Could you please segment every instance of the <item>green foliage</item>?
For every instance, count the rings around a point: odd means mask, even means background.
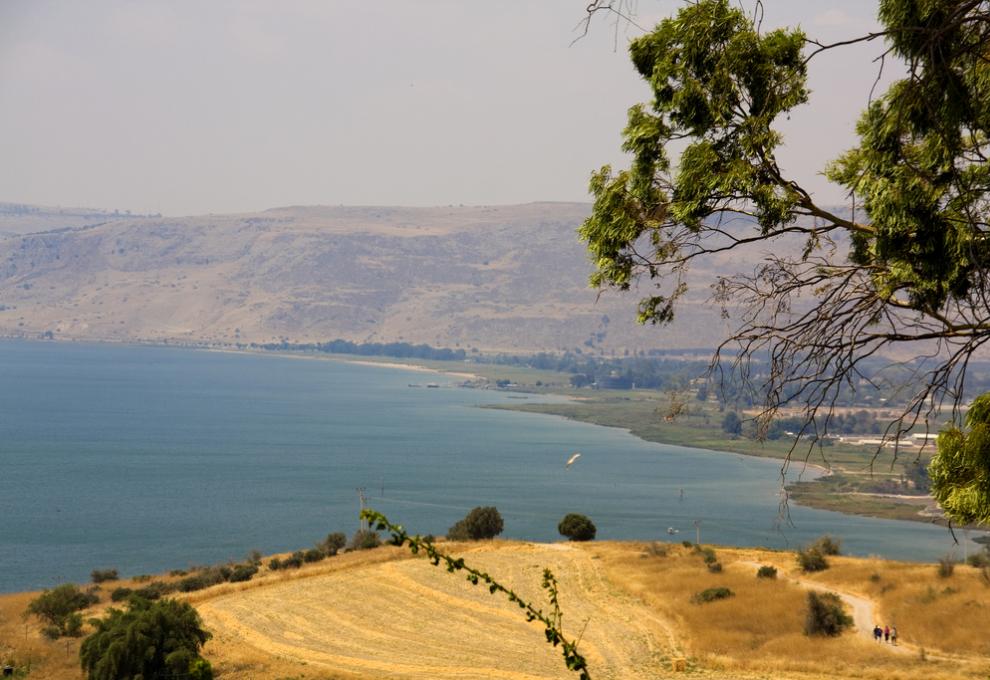
[[[798,551],[797,560],[800,567],[804,572],[813,572],[822,571],[828,568],[828,563],[822,552],[817,547],[811,547]]]
[[[735,351],[731,371],[745,378],[754,362],[769,362],[768,376],[754,385],[764,401],[756,435],[763,436],[781,405],[804,405],[809,437],[824,444],[842,386],[858,382],[863,360],[896,348],[900,355],[912,349],[929,357],[894,432],[943,399],[960,400],[968,358],[990,338],[990,244],[987,239],[990,199],[990,66],[985,47],[990,41],[990,10],[985,2],[879,0],[880,33],[827,46],[806,38],[801,29],[762,30],[763,8],[751,16],[728,0],[694,0],[629,45],[632,63],[652,92],[651,101],[630,108],[622,148],[633,156],[628,170],[604,166],[590,177],[593,211],[579,231],[595,264],[591,285],[630,290],[639,278],[648,278],[654,287],[638,304],[641,323],[669,323],[685,293],[689,265],[736,250],[759,251],[761,262],[750,273],[719,277],[710,284],[725,314],[736,314],[741,322],[721,346]],[[904,65],[905,76],[871,99],[857,125],[858,143],[827,166],[826,176],[852,198],[852,214],[818,206],[811,192],[786,174],[775,156],[783,138],[774,127],[808,99],[807,64],[820,52],[882,36],[888,45],[877,52]],[[930,470],[933,492],[950,518],[961,523],[990,522],[990,435],[985,410],[972,415],[968,433],[946,430]],[[802,239],[800,256],[773,245],[778,237]]]
[[[189,603],[168,599],[152,602],[132,597],[126,610],[108,609],[104,618],[94,620],[95,632],[83,641],[80,650],[81,665],[89,680],[149,680],[173,677],[191,677],[210,680],[212,673],[208,663],[199,656],[200,649],[211,636],[203,628],[199,615]]]
[[[759,579],[776,579],[777,575],[777,570],[775,567],[768,565],[764,565],[759,567],[755,576]]]
[[[398,546],[407,545],[414,555],[423,553],[435,567],[443,564],[448,573],[464,572],[468,582],[475,586],[484,583],[491,594],[501,593],[520,608],[529,622],[537,621],[543,624],[545,637],[548,643],[556,647],[560,646],[566,668],[579,674],[580,680],[591,680],[586,660],[577,650],[577,643],[565,637],[562,626],[562,614],[559,605],[557,580],[549,569],[544,569],[541,586],[547,595],[550,611],[546,614],[486,573],[467,565],[463,558],[455,558],[438,550],[434,542],[418,535],[409,535],[401,525],[394,525],[382,514],[371,509],[364,509],[360,516],[381,531],[388,531],[391,535],[391,544]]]
[[[708,603],[728,598],[734,596],[733,591],[725,587],[716,587],[707,589],[695,594],[692,598],[692,602],[696,604],[701,604]]]
[[[117,587],[111,593],[110,598],[112,602],[120,602],[128,599],[134,591],[130,588],[124,587]]]
[[[589,541],[594,539],[596,535],[596,528],[593,522],[585,515],[574,513],[569,513],[558,523],[558,532],[572,541]]]
[[[304,552],[303,559],[305,563],[311,563],[323,560],[326,556],[322,549],[316,548],[312,548]]]
[[[504,525],[503,520],[497,508],[490,506],[473,508],[464,518],[456,523],[448,530],[447,537],[451,540],[473,540],[492,539],[503,531]]]
[[[347,542],[345,534],[341,532],[335,532],[329,534],[323,542],[322,547],[328,556],[335,556],[341,549],[345,547]]]
[[[92,582],[97,584],[109,581],[118,580],[118,569],[94,569],[91,573],[91,578]]]
[[[44,629],[45,635],[54,639],[64,635],[75,636],[81,632],[82,618],[76,613],[94,604],[100,599],[94,594],[82,591],[76,584],[63,584],[51,590],[47,590],[30,602],[27,608],[28,613],[36,616],[49,625]]]
[[[155,581],[134,591],[134,595],[146,600],[152,601],[157,600],[169,593],[175,590],[174,586],[161,582]]]
[[[985,524],[990,523],[990,394],[984,394],[974,399],[966,416],[967,433],[955,427],[949,427],[940,433],[937,440],[937,453],[932,457],[928,470],[931,483],[931,493],[949,517],[962,524],[979,523]]]
[[[737,413],[733,411],[729,411],[724,415],[722,422],[722,430],[726,433],[735,437],[742,434],[742,421]]]
[[[805,635],[814,636],[839,636],[843,630],[852,625],[853,620],[844,610],[841,599],[835,593],[809,591],[807,599],[807,609],[804,630]]]
[[[249,580],[258,572],[258,565],[252,562],[247,564],[239,564],[234,567],[228,579],[231,582],[243,582]]]

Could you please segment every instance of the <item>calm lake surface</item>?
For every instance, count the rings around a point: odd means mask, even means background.
[[[0,592],[39,588],[66,581],[86,581],[91,569],[114,567],[130,575],[241,558],[254,548],[265,553],[305,548],[331,532],[357,529],[357,487],[364,487],[370,504],[416,532],[441,534],[475,505],[496,505],[505,518],[505,537],[542,541],[560,540],[555,525],[567,511],[592,516],[600,539],[668,539],[667,526],[679,528],[677,539],[694,538],[693,520],[700,519],[703,542],[789,548],[827,532],[842,537],[847,553],[931,561],[954,549],[947,530],[925,524],[868,519],[791,506],[792,526],[778,526],[778,464],[772,461],[644,442],[623,431],[538,415],[477,408],[484,405],[518,402],[519,394],[456,388],[410,388],[409,383],[454,383],[454,379],[409,371],[331,361],[135,346],[2,342],[0,346]],[[575,450],[584,454],[570,470],[563,464]]]

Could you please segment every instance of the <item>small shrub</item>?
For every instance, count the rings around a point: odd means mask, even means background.
[[[759,567],[755,576],[759,579],[776,579],[777,575],[777,570],[775,567],[768,565],[764,565]]]
[[[953,575],[956,561],[954,557],[947,555],[939,559],[937,570],[937,573],[940,578],[948,578]]]
[[[304,562],[309,563],[317,562],[323,560],[326,556],[324,552],[320,549],[316,548],[311,548],[306,551],[303,556]]]
[[[271,558],[268,564],[268,568],[273,571],[279,570],[281,567],[281,561],[277,558]]]
[[[881,580],[881,576],[879,573],[875,572],[874,573],[870,575],[869,580],[874,583],[879,583]]]
[[[695,594],[692,598],[692,602],[699,604],[711,602],[728,598],[735,595],[729,588],[723,587],[717,587],[707,589]]]
[[[147,574],[138,575],[132,578],[133,581],[139,583],[148,582],[152,580],[152,576]]]
[[[449,528],[446,534],[446,538],[451,541],[466,541],[471,539],[465,523],[463,519],[457,522]]]
[[[234,568],[232,565],[221,565],[221,566],[209,569],[209,572],[218,576],[217,581],[227,581],[229,580]]]
[[[479,507],[474,508],[461,520],[456,523],[448,532],[448,538],[455,540],[465,540],[462,535],[471,540],[491,539],[502,533],[504,526],[503,520],[496,507],[491,506]],[[450,534],[456,534],[456,538]]]
[[[95,594],[82,591],[76,584],[63,584],[52,590],[47,590],[29,603],[27,611],[48,624],[48,628],[53,629],[56,633],[53,639],[63,635],[77,635],[82,624],[82,619],[77,612],[96,603],[99,599]]]
[[[558,531],[561,535],[566,537],[571,541],[589,541],[594,539],[596,535],[596,528],[591,519],[584,515],[576,513],[569,513],[562,518],[558,525]]]
[[[689,540],[683,540],[682,542],[682,546],[686,548],[691,548],[693,547],[693,543]]]
[[[173,569],[169,571],[169,575],[175,577],[182,577],[187,576],[189,572],[183,569]]]
[[[829,535],[823,535],[814,542],[811,547],[817,550],[824,555],[829,556],[833,556],[840,555],[841,551],[841,540]]]
[[[82,633],[83,618],[79,612],[74,612],[69,615],[66,618],[63,629],[63,635],[71,637],[80,637]]]
[[[92,582],[97,584],[109,581],[113,581],[119,578],[117,569],[94,569],[91,573],[91,578]]]
[[[810,591],[807,598],[807,609],[804,630],[805,634],[811,636],[839,636],[843,630],[852,624],[852,618],[845,613],[841,600],[835,593],[821,593]]]
[[[110,598],[112,602],[120,602],[128,599],[134,591],[130,588],[124,587],[118,587],[111,592]]]
[[[710,565],[717,562],[717,557],[715,551],[711,548],[704,548],[699,551],[703,556],[703,559],[706,564]]]
[[[231,582],[243,582],[248,581],[258,572],[258,566],[252,562],[247,564],[236,565],[233,570],[228,580]]]
[[[322,544],[322,548],[326,552],[327,556],[334,556],[342,549],[346,546],[347,542],[345,534],[341,532],[335,532],[327,535]]]
[[[721,573],[723,569],[722,564],[717,561],[712,562],[706,562],[707,566],[709,572],[714,573]]]
[[[828,563],[824,555],[817,548],[810,548],[798,551],[797,556],[797,561],[803,572],[813,572],[822,571],[828,568]]]
[[[262,560],[262,555],[260,551],[256,550],[252,550],[249,554],[247,558],[248,562],[257,566],[261,564]]]
[[[352,537],[349,546],[350,550],[361,550],[377,548],[381,545],[381,540],[377,532],[363,529],[357,531]]]
[[[281,561],[280,569],[297,568],[302,567],[304,554],[302,551],[297,551]]]
[[[134,595],[150,601],[154,601],[159,599],[175,589],[168,584],[156,581],[134,591]]]

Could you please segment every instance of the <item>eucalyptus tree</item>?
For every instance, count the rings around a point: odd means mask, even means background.
[[[957,419],[969,359],[990,337],[987,151],[990,126],[990,2],[973,0],[879,0],[881,30],[829,45],[810,38],[800,29],[761,30],[762,3],[750,14],[726,0],[695,0],[629,44],[633,65],[652,90],[652,101],[631,107],[622,147],[633,156],[629,169],[603,167],[592,176],[593,211],[580,230],[595,263],[592,285],[629,290],[636,282],[653,284],[639,304],[639,321],[656,324],[671,323],[687,291],[687,270],[695,261],[757,245],[770,251],[752,272],[711,280],[714,300],[737,324],[717,349],[712,367],[755,389],[763,401],[757,423],[764,429],[784,403],[804,405],[809,440],[827,433],[839,389],[869,379],[863,364],[872,357],[912,354],[926,359],[911,364],[916,374],[907,408],[887,429],[885,437],[895,440],[948,404]],[[784,139],[775,125],[812,98],[806,83],[809,64],[822,52],[874,40],[888,69],[903,67],[904,75],[866,105],[857,125],[858,143],[822,169],[830,180],[848,191],[851,209],[838,210],[819,204],[811,192],[783,170],[777,156]],[[603,0],[588,6],[589,14],[622,6]],[[800,248],[774,247],[785,239],[800,239]],[[753,366],[758,358],[767,367],[757,379]],[[956,484],[950,473],[935,484]],[[979,502],[990,508],[986,485]]]

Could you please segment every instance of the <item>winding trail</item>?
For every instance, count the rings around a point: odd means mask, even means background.
[[[836,589],[810,579],[802,578],[789,569],[785,569],[780,564],[774,564],[779,572],[785,574],[788,581],[808,590],[826,593],[831,593],[839,597],[852,612],[853,622],[856,635],[860,638],[874,644],[873,630],[879,619],[875,602],[867,597]],[[901,643],[895,645],[879,643],[884,649],[897,654],[906,654],[917,653],[918,649],[912,645]],[[732,564],[744,566],[748,568],[757,569],[767,563],[744,560],[740,560]]]

